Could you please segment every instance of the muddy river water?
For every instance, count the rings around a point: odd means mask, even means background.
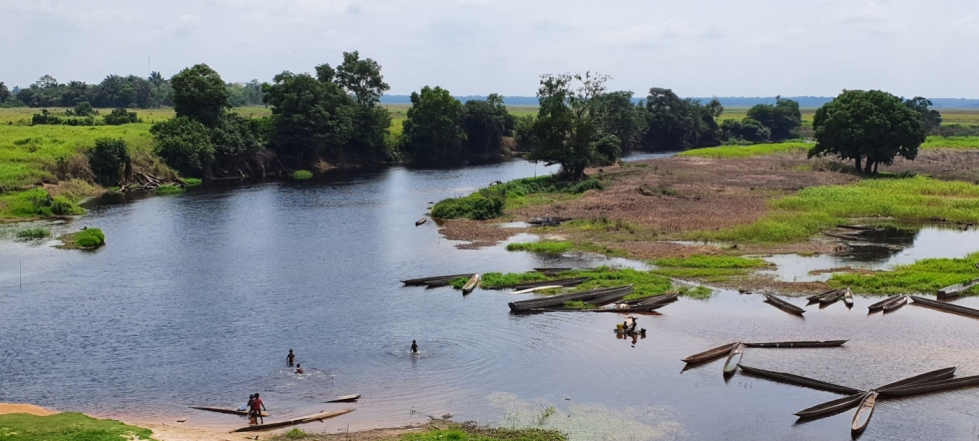
[[[321,403],[334,395],[362,393],[356,412],[303,429],[326,431],[393,426],[450,413],[457,419],[504,426],[540,425],[567,431],[577,440],[706,439],[841,439],[849,436],[850,412],[809,423],[798,423],[791,413],[840,396],[737,374],[726,382],[719,361],[681,373],[682,357],[733,341],[850,339],[843,348],[745,351],[743,364],[794,373],[858,388],[869,388],[929,370],[959,364],[959,375],[979,375],[979,321],[910,305],[888,315],[867,315],[866,306],[876,300],[858,297],[852,311],[840,303],[825,308],[811,307],[802,319],[762,303],[762,296],[719,290],[707,301],[684,299],[638,321],[648,332],[645,340],[617,339],[612,330],[619,315],[578,313],[513,316],[505,304],[519,297],[498,291],[477,290],[466,298],[451,289],[402,288],[399,279],[449,273],[529,270],[537,266],[586,266],[628,263],[594,256],[543,257],[505,251],[502,246],[467,251],[440,237],[433,221],[415,228],[430,202],[467,193],[490,182],[549,172],[542,166],[514,161],[459,169],[415,170],[398,167],[369,172],[339,173],[308,182],[274,182],[93,205],[88,215],[59,228],[99,227],[106,233],[108,245],[96,253],[57,250],[46,244],[0,241],[0,401],[28,403],[138,421],[189,419],[185,424],[227,429],[243,424],[237,417],[191,411],[191,405],[238,407],[254,392],[260,392],[274,415],[284,418],[347,406]],[[979,435],[979,388],[879,403],[863,439],[976,439]],[[295,349],[307,374],[295,375],[284,363],[289,348]],[[558,413],[540,421],[541,410],[553,405]],[[407,351],[413,338],[422,350],[414,357]],[[979,308],[979,299],[963,299],[958,303]]]

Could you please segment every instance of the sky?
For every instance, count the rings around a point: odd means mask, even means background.
[[[255,0],[0,0],[0,81],[24,87],[46,73],[61,81],[99,82],[109,73],[146,75],[153,69],[168,77],[193,64],[207,63],[229,81],[269,80],[280,71],[313,72],[316,64],[341,62],[343,51],[355,51],[380,63],[391,94],[408,94],[426,85],[444,87],[456,95],[535,95],[541,74],[592,71],[612,76],[607,87],[643,95],[652,87],[670,88],[682,96],[835,96],[844,89],[880,89],[902,96],[979,99],[979,3],[975,0],[804,0]]]

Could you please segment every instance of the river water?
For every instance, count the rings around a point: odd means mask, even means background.
[[[90,207],[90,214],[58,228],[100,227],[109,245],[94,253],[53,249],[50,245],[0,240],[0,401],[29,403],[133,421],[167,421],[189,418],[186,424],[227,430],[244,424],[237,417],[191,411],[187,405],[239,407],[252,392],[260,392],[274,415],[268,421],[354,406],[353,414],[302,427],[308,431],[331,431],[400,425],[450,413],[457,419],[504,426],[538,425],[569,431],[575,440],[642,439],[837,439],[848,436],[851,412],[799,425],[791,413],[839,396],[737,374],[725,382],[719,361],[681,373],[682,357],[737,340],[851,339],[842,349],[747,350],[743,364],[813,377],[858,388],[868,388],[925,371],[959,364],[959,375],[979,375],[979,321],[910,305],[889,315],[867,315],[865,307],[876,299],[859,298],[852,311],[838,304],[796,318],[763,303],[760,296],[720,290],[707,301],[684,299],[640,319],[649,336],[637,342],[617,339],[612,330],[619,315],[576,313],[512,316],[505,304],[520,297],[481,289],[466,297],[451,289],[402,288],[399,279],[451,273],[529,270],[537,266],[586,266],[627,263],[593,256],[542,257],[505,251],[502,246],[466,251],[440,236],[433,222],[414,227],[432,201],[467,193],[490,182],[548,173],[548,169],[521,160],[456,169],[418,170],[396,167],[375,171],[339,172],[308,182],[271,182],[119,202],[102,201]],[[880,403],[863,439],[976,439],[979,432],[979,391],[974,389]],[[283,361],[290,347],[308,373],[295,376]],[[320,404],[331,396],[362,393],[357,404]],[[536,422],[543,408],[554,405],[558,413]],[[407,353],[412,339],[419,340],[420,355]],[[963,299],[960,304],[979,307],[976,299]]]

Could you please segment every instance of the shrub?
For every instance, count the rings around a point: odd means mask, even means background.
[[[313,177],[313,173],[311,171],[305,170],[296,170],[292,175],[293,178],[297,180],[305,180],[310,179]]]
[[[291,439],[302,439],[307,437],[309,435],[301,429],[297,428],[294,428],[289,431],[285,433],[285,437]]]
[[[33,229],[22,230],[16,233],[17,238],[30,239],[42,239],[50,236],[51,234],[49,230],[41,228],[31,228]]]
[[[109,114],[103,116],[104,123],[107,125],[120,125],[140,122],[135,112],[130,112],[123,108],[116,108]]]
[[[94,248],[105,244],[105,235],[99,228],[89,228],[74,234],[75,242],[79,247],[86,248]]]
[[[483,220],[492,219],[501,215],[503,211],[504,202],[501,198],[495,197],[486,197],[478,193],[458,198],[446,199],[436,204],[431,211],[432,217],[445,219],[462,218],[467,218],[475,220]]]
[[[186,188],[197,187],[201,185],[202,185],[202,180],[198,178],[187,178],[183,179]]]
[[[57,196],[51,199],[50,210],[53,215],[79,215],[84,214],[84,210],[66,197],[62,196]]]
[[[81,101],[75,105],[72,111],[75,116],[85,117],[90,116],[97,115],[98,113],[91,105],[88,101]]]
[[[123,172],[123,167],[131,167],[131,161],[126,142],[121,139],[114,139],[103,138],[95,140],[95,147],[87,153],[88,160],[90,168],[100,183],[104,185],[111,185],[119,183]]]

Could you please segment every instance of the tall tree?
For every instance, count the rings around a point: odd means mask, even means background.
[[[489,95],[486,100],[470,100],[465,103],[465,116],[463,125],[466,133],[468,154],[486,154],[500,151],[503,137],[511,135],[515,125],[515,119],[509,113],[501,95],[493,93]]]
[[[11,95],[9,90],[4,82],[0,81],[0,104],[4,103],[9,99]]]
[[[218,73],[205,64],[197,64],[178,73],[171,78],[171,84],[173,88],[173,98],[175,111],[178,116],[187,116],[208,126],[214,125],[229,106],[228,101],[228,94],[225,84]]]
[[[633,92],[629,91],[620,91],[601,94],[595,97],[595,113],[597,121],[603,131],[616,136],[620,142],[620,148],[621,152],[628,152],[639,147],[647,126],[642,109],[632,103]]]
[[[760,104],[756,105],[749,109],[746,117],[759,122],[771,131],[771,139],[774,141],[780,141],[798,136],[798,130],[801,125],[801,113],[798,102],[790,99],[787,99],[777,96],[775,105]]]
[[[451,96],[450,92],[437,86],[433,88],[425,85],[420,92],[413,92],[410,99],[412,104],[403,123],[402,143],[404,150],[414,162],[429,163],[457,159],[462,156],[462,145],[467,138],[463,128],[465,109],[460,101]]]
[[[939,111],[929,108],[932,104],[931,100],[919,96],[905,101],[906,106],[919,113],[926,132],[930,132],[940,127],[943,119]]]
[[[343,53],[343,63],[336,68],[336,83],[346,91],[354,96],[360,105],[373,105],[378,103],[383,93],[390,89],[389,85],[383,81],[380,65],[372,59],[368,58],[361,60],[357,51]]]
[[[876,174],[878,164],[890,165],[897,155],[910,160],[915,159],[920,145],[925,139],[925,130],[919,113],[909,107],[899,98],[891,94],[876,90],[867,91],[851,90],[844,92],[817,110],[813,122],[817,144],[809,152],[809,157],[834,155],[844,159],[854,160],[856,170]],[[867,163],[861,167],[864,157]]]
[[[343,52],[343,62],[334,69],[328,63],[316,67],[317,77],[320,81],[334,83],[356,100],[354,121],[355,129],[347,153],[366,158],[380,159],[386,152],[386,136],[391,121],[389,112],[378,105],[380,98],[390,87],[384,82],[380,64],[371,58],[361,59],[358,51]]]

